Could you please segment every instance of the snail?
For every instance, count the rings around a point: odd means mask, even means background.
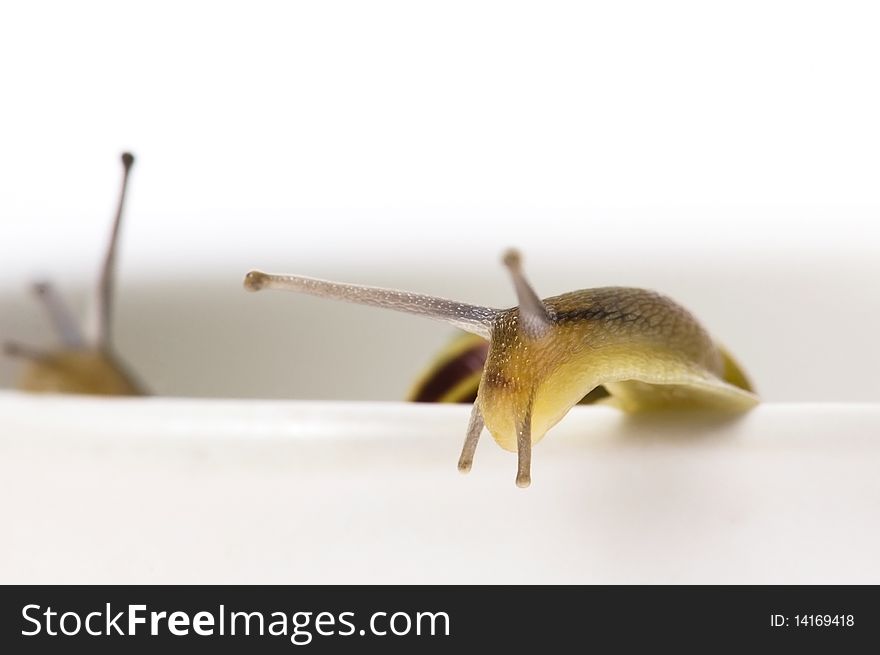
[[[454,337],[445,347],[436,354],[429,365],[412,386],[407,394],[406,401],[428,403],[473,403],[476,399],[479,385],[489,348],[488,341],[474,334],[462,332]],[[598,386],[579,401],[579,404],[592,404],[610,396],[603,386]]]
[[[88,337],[50,282],[42,282],[34,285],[33,290],[47,311],[51,323],[58,334],[62,345],[58,350],[45,351],[13,342],[5,342],[3,348],[5,354],[27,360],[17,386],[22,390],[33,392],[49,392],[106,395],[145,395],[144,388],[127,369],[115,353],[112,343],[112,301],[115,271],[116,252],[129,176],[134,160],[130,153],[123,153],[121,157],[123,168],[123,177],[110,239],[101,268],[94,303],[94,334]]]
[[[483,307],[415,293],[327,281],[302,276],[269,274],[251,270],[243,280],[246,290],[279,289],[401,311],[440,320],[489,342],[458,465],[460,472],[470,471],[479,438],[485,426],[501,447],[518,454],[516,486],[530,486],[531,448],[576,404],[585,398],[612,404],[627,412],[669,408],[706,408],[727,411],[746,411],[759,401],[741,367],[680,304],[655,292],[639,288],[607,287],[575,291],[540,300],[523,272],[519,252],[510,249],[503,256],[518,298],[518,306],[507,309]],[[477,340],[466,337],[457,347],[463,352]]]

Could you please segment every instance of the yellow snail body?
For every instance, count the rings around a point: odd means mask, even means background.
[[[522,487],[530,485],[531,448],[576,404],[587,398],[600,399],[630,412],[667,408],[706,408],[727,411],[745,411],[759,402],[743,371],[686,309],[665,296],[644,289],[613,287],[580,290],[541,300],[523,275],[518,252],[508,250],[503,259],[512,277],[520,305],[507,309],[496,309],[394,290],[331,282],[300,276],[272,275],[253,270],[245,276],[245,287],[250,290],[281,289],[417,314],[441,320],[489,342],[458,469],[469,471],[480,434],[485,426],[499,445],[518,454],[517,484]],[[465,351],[469,344],[463,341],[460,348]]]

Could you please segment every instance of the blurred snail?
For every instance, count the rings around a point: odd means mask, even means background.
[[[17,387],[24,391],[108,395],[142,395],[146,393],[142,386],[125,367],[115,353],[112,342],[112,301],[115,271],[116,252],[129,174],[135,158],[129,153],[122,153],[123,176],[116,214],[113,222],[111,235],[100,273],[94,301],[94,334],[87,335],[51,284],[45,282],[34,285],[33,290],[47,311],[49,318],[61,341],[59,350],[45,351],[13,342],[4,343],[5,354],[27,360]]]
[[[759,402],[741,368],[711,337],[688,311],[670,299],[652,291],[634,288],[608,287],[575,291],[541,300],[522,273],[520,253],[511,249],[502,258],[511,275],[520,305],[507,309],[484,307],[409,292],[339,283],[298,276],[249,272],[243,282],[248,290],[280,289],[422,315],[450,324],[480,338],[463,337],[451,345],[445,361],[454,369],[454,361],[464,355],[471,357],[449,379],[459,379],[458,384],[430,384],[439,377],[437,370],[416,385],[416,391],[435,400],[469,397],[481,358],[484,362],[479,378],[468,428],[458,465],[460,471],[469,472],[481,432],[485,426],[502,448],[518,453],[516,484],[523,488],[530,484],[531,449],[574,405],[585,399],[612,404],[627,412],[667,408],[707,408],[725,411],[746,411]]]

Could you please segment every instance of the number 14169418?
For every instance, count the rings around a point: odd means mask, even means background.
[[[795,625],[798,627],[827,627],[831,626],[842,627],[850,627],[854,625],[854,616],[850,614],[846,615],[842,614],[831,615],[827,614],[806,614],[795,616]]]

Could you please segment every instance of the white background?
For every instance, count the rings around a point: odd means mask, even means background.
[[[878,10],[872,2],[617,2],[613,3],[329,2],[225,3],[6,3],[0,15],[2,118],[0,125],[0,215],[15,239],[4,239],[4,271],[35,267],[34,254],[53,257],[77,245],[96,249],[104,234],[115,191],[117,152],[130,147],[139,157],[128,228],[127,266],[151,265],[160,252],[174,269],[207,259],[214,247],[243,260],[245,250],[285,249],[293,257],[326,240],[326,249],[459,244],[469,238],[529,243],[536,231],[553,231],[561,248],[576,252],[580,240],[624,233],[637,243],[726,244],[730,239],[779,248],[876,246],[875,220],[880,202],[880,111]],[[346,208],[344,224],[314,219],[328,208]],[[607,217],[624,209],[641,219],[613,225]]]

